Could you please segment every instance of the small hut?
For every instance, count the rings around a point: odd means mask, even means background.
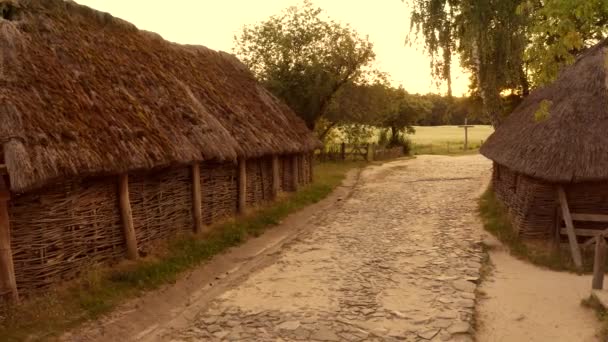
[[[257,83],[250,71],[233,56],[198,46],[185,46],[167,42],[157,35],[139,30],[129,23],[73,2],[58,0],[0,0],[0,279],[0,294],[16,298],[18,293],[30,293],[74,277],[93,265],[111,263],[127,257],[135,259],[155,242],[185,231],[202,232],[205,227],[276,197],[281,190],[292,191],[312,180],[312,152],[319,144],[303,122],[284,104]]]
[[[515,227],[522,237],[544,239],[569,235],[571,243],[599,233],[598,229],[607,229],[608,213],[608,41],[604,41],[581,55],[574,64],[562,71],[555,82],[530,94],[502,124],[481,148],[481,153],[494,161],[492,184],[497,197],[509,208]],[[572,229],[576,236],[567,233]]]

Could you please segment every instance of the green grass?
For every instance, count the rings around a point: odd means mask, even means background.
[[[508,212],[504,205],[497,199],[491,187],[482,196],[479,200],[479,213],[485,229],[492,234],[506,246],[508,247],[512,255],[540,266],[559,271],[569,271],[576,272],[576,268],[570,259],[567,254],[558,252],[546,243],[526,244],[517,235],[512,226]],[[589,270],[591,265],[586,264],[584,269]]]
[[[87,275],[63,288],[47,292],[44,296],[24,302],[20,305],[6,308],[0,314],[0,341],[14,341],[46,339],[108,312],[127,299],[140,295],[144,291],[155,289],[162,285],[174,283],[183,272],[197,266],[229,248],[241,244],[250,237],[260,235],[267,229],[277,224],[289,214],[319,201],[327,196],[340,184],[349,170],[363,166],[362,163],[325,163],[315,166],[315,182],[275,203],[260,209],[249,215],[215,226],[206,236],[184,236],[164,244],[161,249],[164,252],[135,263],[129,262],[110,269],[94,270]]]
[[[601,329],[599,333],[600,341],[608,341],[608,313],[601,303],[595,296],[591,295],[590,297],[581,301],[581,305],[585,307],[589,308],[595,311],[597,317],[601,324]]]

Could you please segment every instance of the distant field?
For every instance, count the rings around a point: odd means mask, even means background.
[[[464,142],[464,129],[457,126],[415,126],[416,134],[409,135],[410,139],[416,144],[432,144],[452,142]],[[485,141],[494,130],[492,126],[478,125],[469,129],[469,141],[475,144],[479,144],[482,140]]]

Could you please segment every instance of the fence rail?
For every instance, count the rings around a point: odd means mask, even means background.
[[[327,145],[322,149],[316,151],[315,155],[317,160],[321,162],[334,161],[355,161],[359,160],[364,161],[374,161],[392,159],[400,157],[404,155],[404,151],[403,147],[387,148],[383,148],[373,144],[357,145],[344,144],[332,145]]]

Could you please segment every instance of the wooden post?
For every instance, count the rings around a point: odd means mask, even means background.
[[[605,272],[606,260],[606,246],[605,237],[602,235],[595,237],[596,241],[595,252],[593,270],[593,275],[592,288],[595,290],[599,290],[603,289],[603,285]]]
[[[273,199],[276,199],[280,191],[280,184],[281,180],[280,176],[279,157],[278,155],[273,155],[272,160],[272,195]]]
[[[314,155],[314,151],[310,153],[309,169],[310,167],[309,174],[309,182],[312,183],[313,183],[314,179],[314,162],[315,160]]]
[[[468,118],[465,118],[465,122],[463,126],[459,126],[460,128],[464,128],[465,133],[464,150],[465,151],[469,150],[468,149],[468,129],[474,127],[473,125],[468,125]]]
[[[8,202],[10,199],[10,193],[4,187],[4,182],[1,175],[0,177],[0,294],[6,294],[6,298],[11,301],[15,302],[19,301],[19,297],[16,282],[10,237],[10,224],[8,208]]]
[[[573,222],[567,201],[567,198],[564,189],[560,186],[558,189],[558,196],[562,211],[562,216],[565,222],[568,235],[569,242],[574,263],[579,270],[582,269],[582,259],[580,250],[575,233]]]
[[[240,158],[238,162],[238,210],[239,214],[245,214],[246,210],[246,196],[247,192],[246,187],[247,182],[246,177],[246,161],[244,158]]]
[[[341,160],[344,161],[346,160],[346,145],[347,144],[343,143],[341,145]]]
[[[131,260],[136,260],[138,257],[138,250],[136,237],[133,223],[128,184],[128,174],[121,174],[119,180],[119,199],[124,233],[127,249],[127,257]]]
[[[297,191],[299,187],[299,165],[298,161],[299,155],[295,153],[292,157],[292,168],[293,172],[292,185],[294,191]]]
[[[201,186],[200,163],[196,162],[192,164],[192,197],[194,228],[194,233],[198,234],[203,231],[202,216],[202,198],[201,200],[202,192]]]

